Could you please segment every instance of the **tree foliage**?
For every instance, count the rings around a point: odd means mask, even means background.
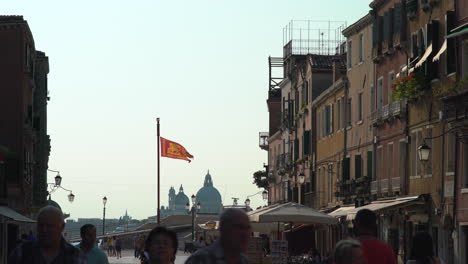
[[[253,179],[254,179],[253,183],[257,185],[258,188],[265,188],[265,190],[268,186],[267,173],[264,169],[263,171],[258,171],[253,174]]]

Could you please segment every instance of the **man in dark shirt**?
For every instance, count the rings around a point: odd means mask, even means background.
[[[62,234],[64,227],[64,222],[63,213],[55,207],[51,206],[46,206],[39,211],[37,222],[37,228],[38,236],[36,241],[26,241],[20,244],[11,254],[8,261],[9,264],[63,264],[67,263],[74,264],[87,264],[86,258],[79,249],[69,244],[63,239]]]
[[[355,232],[360,243],[361,243],[362,247],[363,254],[367,264],[396,264],[396,260],[391,246],[376,237],[377,231],[377,218],[376,214],[372,211],[367,209],[360,209],[356,215],[354,222]]]

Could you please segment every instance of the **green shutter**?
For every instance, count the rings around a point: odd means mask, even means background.
[[[308,131],[304,131],[303,140],[303,154],[305,155],[309,155],[310,153],[310,130],[306,130]]]
[[[385,41],[389,40],[390,30],[389,23],[390,25],[390,14],[388,11],[384,13],[383,22],[384,23],[383,28],[384,32],[383,33],[384,41]]]
[[[362,159],[360,155],[356,155],[355,158],[355,178],[358,178],[362,176]]]
[[[401,32],[402,22],[402,4],[400,3],[396,3],[394,7],[394,31],[397,32]]]
[[[342,162],[342,165],[343,181],[349,180],[350,178],[350,158],[344,158]]]
[[[300,140],[296,139],[294,141],[294,161],[297,161],[299,158],[299,141]]]
[[[377,17],[374,17],[372,21],[372,34],[373,46],[375,49],[378,45],[379,40],[378,39],[379,30],[378,25],[378,21]]]
[[[417,13],[418,9],[418,0],[408,0],[407,5],[407,9],[409,13]]]
[[[370,180],[373,179],[373,163],[372,165],[373,160],[372,151],[368,151],[367,154],[367,176]]]

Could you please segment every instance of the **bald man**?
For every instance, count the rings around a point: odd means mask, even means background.
[[[27,263],[36,264],[87,264],[86,258],[80,250],[66,242],[63,238],[62,234],[64,227],[64,219],[63,214],[58,208],[51,206],[47,206],[42,208],[39,212],[37,220],[37,227],[38,237],[36,241],[26,241],[19,245],[12,253],[9,258],[8,263],[13,264]]]
[[[220,225],[219,229],[220,233],[220,239],[208,247],[206,247],[195,252],[186,262],[186,264],[233,264],[244,264],[248,263],[247,258],[242,254],[247,250],[248,244],[251,234],[251,226],[248,218],[244,211],[237,209],[228,209],[222,213],[220,217]]]

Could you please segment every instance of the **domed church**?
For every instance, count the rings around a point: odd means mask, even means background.
[[[201,207],[199,211],[200,214],[217,214],[221,213],[222,209],[222,201],[221,196],[219,192],[213,185],[212,178],[208,170],[206,177],[205,175],[204,186],[196,193],[196,204],[200,203]]]
[[[182,184],[179,189],[179,192],[176,196],[175,191],[175,190],[172,186],[169,191],[169,205],[165,208],[163,205],[160,210],[161,216],[178,215],[187,215],[186,204],[189,203],[189,198],[185,195]]]

